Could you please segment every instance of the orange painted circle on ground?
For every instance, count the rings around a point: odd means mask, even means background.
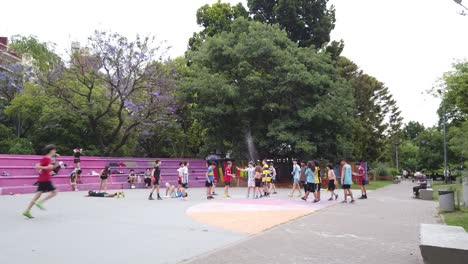
[[[299,199],[276,199],[272,198],[254,199],[238,199],[235,198],[218,201],[210,201],[193,206],[188,209],[186,213],[195,220],[208,224],[228,229],[237,232],[252,234],[258,233],[278,225],[306,215],[331,205],[336,204],[336,202],[323,202],[316,204],[312,204],[312,202],[305,202]]]

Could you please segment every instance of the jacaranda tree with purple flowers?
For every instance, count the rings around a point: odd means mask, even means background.
[[[77,119],[85,119],[88,129],[82,137],[83,142],[76,142],[77,145],[85,146],[90,144],[89,139],[93,139],[94,146],[104,155],[114,155],[129,154],[136,140],[141,132],[158,124],[159,121],[172,120],[174,111],[177,107],[174,96],[176,86],[174,69],[169,62],[162,61],[167,49],[163,43],[156,43],[155,38],[138,36],[133,41],[119,34],[110,32],[96,31],[93,36],[89,38],[89,49],[71,54],[70,62],[58,65],[40,77],[41,82],[52,95],[60,99],[69,109],[71,114]],[[127,148],[127,144],[133,145]]]

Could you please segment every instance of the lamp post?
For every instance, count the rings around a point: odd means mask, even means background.
[[[462,0],[454,0],[454,2],[458,4],[464,8],[464,9],[468,10],[468,7],[464,6],[462,2]]]
[[[449,183],[450,181],[450,177],[447,164],[447,138],[446,121],[446,117],[445,102],[443,102],[443,112],[444,110],[443,116],[443,120],[444,138],[444,171],[445,183]]]
[[[446,115],[445,96],[445,92],[439,89],[438,91],[437,91],[442,98],[443,122],[444,144],[443,149],[444,147],[444,172],[443,170],[444,179],[445,183],[448,183],[450,180],[448,169],[447,160],[447,131],[446,126],[447,120]],[[458,0],[460,1],[462,0]]]

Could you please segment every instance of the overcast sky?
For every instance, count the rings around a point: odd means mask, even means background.
[[[395,97],[406,121],[416,120],[430,126],[437,122],[436,111],[439,101],[425,94],[450,67],[453,62],[463,59],[468,59],[468,17],[456,14],[462,9],[450,0],[330,0],[336,6],[337,14],[336,28],[331,35],[333,39],[344,39],[346,47],[343,54],[356,62],[363,70],[386,84]],[[195,14],[197,9],[204,4],[217,2],[214,0],[156,0],[152,1],[136,0],[129,1],[117,0],[82,0],[78,1],[28,0],[2,1],[1,8],[0,36],[9,36],[17,34],[38,36],[40,40],[57,43],[57,51],[61,53],[70,46],[71,41],[77,40],[85,44],[87,38],[96,29],[111,30],[132,37],[138,34],[155,34],[160,40],[167,40],[172,49],[169,54],[173,57],[182,55],[186,49],[188,39],[194,31],[198,31]],[[223,2],[238,3],[240,0]],[[468,0],[463,0],[467,6]]]

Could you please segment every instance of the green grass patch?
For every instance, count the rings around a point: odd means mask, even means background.
[[[366,190],[376,190],[383,187],[393,184],[393,181],[380,180],[376,180],[374,181],[370,181],[370,184],[366,185]],[[351,187],[351,189],[360,189],[360,185],[358,184],[353,184]]]
[[[455,226],[459,226],[463,227],[468,233],[468,207],[461,207],[460,209],[453,212],[450,212],[442,213],[443,216],[447,225]]]
[[[468,207],[461,207],[453,212],[445,212],[441,213],[443,216],[447,225],[456,226],[460,226],[464,228],[468,233]],[[457,183],[451,184],[446,184],[443,182],[439,181],[433,183],[434,196],[434,200],[438,201],[439,197],[438,190],[454,190],[452,191],[458,190],[460,194],[460,200],[462,197],[462,184]],[[455,201],[457,198],[456,193],[455,195]]]

